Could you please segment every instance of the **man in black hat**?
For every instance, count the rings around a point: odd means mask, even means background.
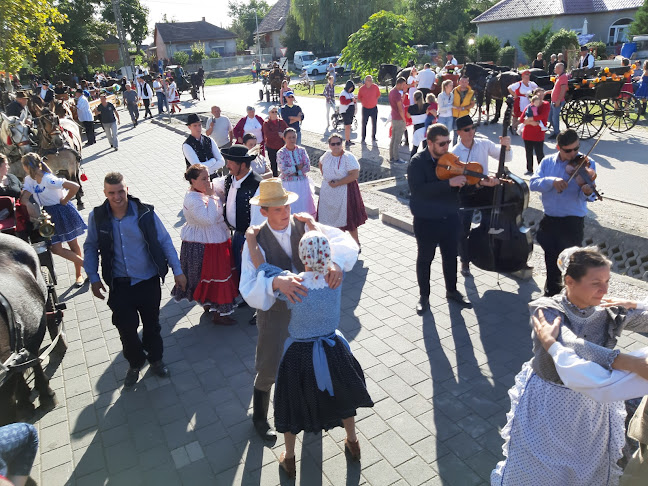
[[[46,80],[42,82],[41,89],[39,92],[39,95],[45,104],[49,104],[54,98],[54,92],[50,89],[49,88],[49,81]]]
[[[511,141],[509,136],[500,137],[500,146],[485,138],[475,137],[476,129],[472,119],[468,114],[457,119],[456,128],[459,140],[450,150],[455,155],[463,162],[477,162],[482,166],[484,174],[489,175],[489,156],[499,161],[501,147],[506,147],[506,162],[512,162]],[[471,277],[469,264],[470,260],[468,249],[468,241],[473,215],[473,210],[465,210],[460,212],[461,220],[461,229],[459,247],[459,255],[461,259],[461,274],[465,277]],[[474,190],[467,191],[463,190],[459,192],[461,207],[476,206],[470,203],[475,194]],[[479,186],[493,186],[498,184],[499,180],[493,177],[489,177],[480,181]],[[483,218],[485,213],[481,213]]]
[[[15,96],[15,100],[11,102],[7,105],[6,112],[6,116],[17,116],[23,122],[29,125],[33,124],[32,123],[32,118],[30,113],[27,107],[27,103],[28,99],[24,91],[18,91]]]
[[[213,139],[202,134],[202,124],[198,115],[193,113],[188,116],[187,125],[191,133],[183,144],[182,149],[185,159],[187,167],[199,163],[207,166],[210,175],[225,166],[225,162],[217,145]]]
[[[585,46],[581,46],[580,51],[579,65],[579,69],[594,69],[594,56],[589,53],[589,49]]]

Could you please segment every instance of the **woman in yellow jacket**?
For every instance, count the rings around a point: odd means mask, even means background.
[[[459,80],[459,84],[453,91],[454,96],[452,113],[454,120],[453,125],[456,126],[456,120],[462,116],[469,115],[471,110],[475,105],[474,93],[469,84],[469,78],[463,75]],[[453,145],[457,144],[457,131],[454,129],[453,138]]]

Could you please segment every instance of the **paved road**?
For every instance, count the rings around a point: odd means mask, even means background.
[[[647,207],[645,181],[648,171],[648,160],[644,154],[648,143],[648,131],[643,127],[636,127],[632,131],[622,134],[607,132],[592,155],[598,166],[599,177],[597,181],[599,188],[606,196]],[[257,114],[266,117],[270,103],[259,102],[258,92],[261,83],[244,83],[230,85],[207,87],[206,92],[207,101],[187,101],[183,103],[190,111],[209,112],[211,105],[218,104],[225,111],[244,115],[246,106],[252,104],[257,107]],[[324,134],[326,127],[326,115],[323,97],[298,96],[297,100],[306,115],[302,126],[304,130]],[[389,106],[379,105],[379,118],[377,135],[379,148],[389,148],[389,127],[386,123],[389,113]],[[516,135],[513,140],[514,146],[514,160],[508,167],[515,173],[522,175],[526,169],[526,160],[522,140]],[[496,142],[501,134],[501,125],[481,126],[478,132]],[[586,153],[593,144],[593,140],[582,142],[582,151]],[[545,153],[553,153],[556,145],[548,142],[545,146]],[[359,142],[360,131],[351,138]],[[361,123],[361,117],[358,113],[358,123]],[[490,169],[495,170],[496,166],[492,165]]]
[[[320,435],[300,436],[297,447],[298,485],[427,485],[466,486],[487,484],[490,472],[501,456],[501,441],[498,433],[509,407],[507,391],[522,363],[531,356],[526,303],[540,291],[542,280],[520,281],[476,271],[474,279],[460,279],[460,289],[468,294],[476,308],[462,311],[446,303],[439,261],[433,263],[433,313],[421,318],[415,315],[415,240],[409,235],[371,219],[359,232],[364,246],[361,258],[344,283],[341,327],[366,373],[369,390],[376,404],[373,409],[358,411],[358,426],[362,450],[362,465],[347,463],[343,450],[343,430],[338,428]],[[148,372],[131,392],[121,389],[127,365],[106,303],[93,298],[88,288],[72,289],[73,267],[57,257],[58,293],[68,306],[65,317],[70,349],[51,383],[58,396],[59,406],[36,421],[41,441],[34,474],[39,484],[50,486],[145,485],[269,485],[290,484],[279,473],[277,462],[283,441],[268,449],[257,439],[250,420],[256,329],[247,323],[251,310],[237,311],[238,326],[218,328],[204,318],[201,307],[171,301],[169,278],[163,286],[161,321],[166,360],[172,372],[171,379],[159,379]],[[179,249],[182,202],[187,183],[181,178],[185,165],[179,152],[183,137],[146,121],[134,129],[130,124],[120,127],[120,151],[112,153],[102,133],[97,144],[84,152],[84,167],[89,179],[85,185],[88,209],[102,202],[102,177],[110,169],[124,172],[131,193],[154,205]],[[648,338],[630,333],[618,342],[627,349],[648,345]]]

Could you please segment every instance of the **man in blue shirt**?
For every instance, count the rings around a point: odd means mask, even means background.
[[[559,134],[557,138],[558,153],[545,157],[541,162],[536,172],[530,179],[530,190],[541,192],[541,198],[544,210],[544,216],[540,223],[537,235],[537,241],[544,250],[547,273],[545,288],[545,296],[551,296],[560,293],[563,287],[562,276],[557,264],[558,255],[565,249],[574,246],[581,246],[584,235],[584,220],[587,213],[587,202],[594,200],[592,187],[586,184],[580,187],[575,179],[570,180],[566,167],[578,154],[580,143],[577,133],[573,130],[567,129]],[[590,159],[590,168],[595,169],[594,161]]]
[[[163,345],[160,333],[159,312],[161,298],[160,279],[164,279],[170,265],[172,269],[176,284],[184,290],[187,282],[171,238],[151,205],[143,204],[140,200],[129,195],[122,174],[114,172],[106,174],[104,181],[104,193],[108,199],[100,206],[95,207],[89,216],[88,236],[84,245],[84,267],[89,277],[93,294],[103,301],[105,288],[98,273],[99,259],[101,254],[102,276],[109,288],[108,305],[113,312],[112,321],[119,333],[123,346],[124,355],[130,366],[124,382],[124,387],[131,387],[137,382],[141,368],[148,359],[153,373],[161,377],[168,377],[170,372],[162,360]],[[139,339],[138,330],[140,316],[143,328],[143,340]]]

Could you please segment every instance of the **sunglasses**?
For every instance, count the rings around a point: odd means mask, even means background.
[[[443,146],[449,145],[450,141],[448,140],[449,141],[438,142],[434,142],[434,144],[439,146],[441,147],[445,147]]]
[[[471,131],[476,130],[476,127],[472,126],[471,127],[467,127],[460,130],[467,133]]]
[[[342,145],[342,142],[329,142],[329,145],[332,146],[338,146]]]
[[[575,151],[577,152],[580,148],[580,146],[577,146],[577,147],[569,149],[562,147],[559,148],[566,153],[571,153]]]
[[[270,111],[271,114],[274,114],[272,113],[276,114],[279,112],[277,111]]]

